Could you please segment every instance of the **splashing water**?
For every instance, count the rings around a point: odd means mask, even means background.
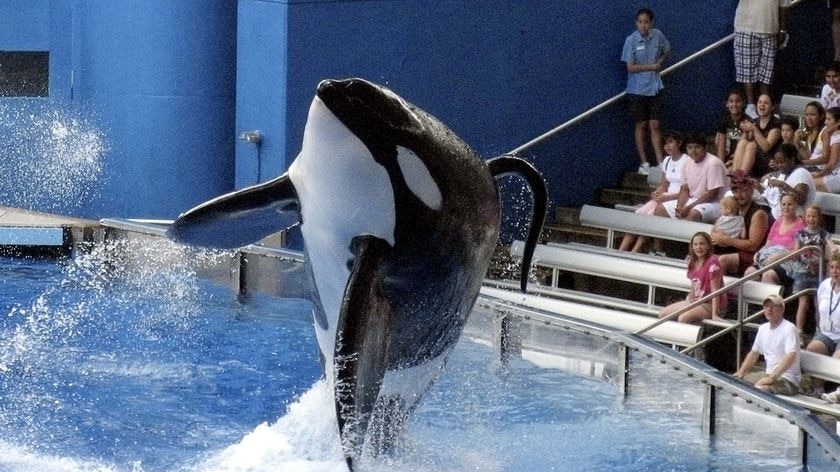
[[[5,101],[0,104],[0,171],[3,176],[0,186],[0,204],[41,211],[72,214],[92,198],[100,185],[103,174],[103,161],[109,150],[109,146],[103,132],[95,124],[90,114],[53,104],[36,101]]]
[[[338,437],[331,387],[321,379],[309,303],[257,297],[243,306],[227,289],[199,280],[191,264],[212,264],[220,254],[197,252],[162,241],[123,240],[104,244],[60,268],[0,259],[0,307],[5,306],[0,326],[0,471],[97,471],[260,472],[264,471],[319,472],[346,470]],[[664,470],[790,470],[792,461],[775,457],[778,446],[770,443],[748,458],[728,445],[714,444],[691,422],[665,412],[632,409],[632,404],[622,405],[613,386],[515,360],[503,369],[494,358],[493,348],[465,338],[458,343],[442,376],[421,402],[393,456],[362,459],[357,470],[397,472],[467,471]],[[662,392],[652,387],[656,399]]]

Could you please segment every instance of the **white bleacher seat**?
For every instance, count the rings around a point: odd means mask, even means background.
[[[801,126],[803,122],[804,110],[808,102],[818,100],[814,97],[802,96],[797,95],[785,94],[782,98],[779,105],[778,110],[779,115],[782,116],[788,115],[798,118]]]
[[[561,270],[641,284],[654,288],[665,288],[685,292],[689,292],[690,286],[685,267],[678,267],[622,257],[618,255],[600,254],[566,247],[537,244],[534,255],[534,265],[549,268],[554,272],[552,285],[556,287],[557,271]],[[761,305],[769,294],[781,294],[782,286],[756,281],[748,281],[743,286],[744,299],[747,303]],[[520,258],[525,244],[520,241],[514,241],[511,247],[511,254],[515,257]],[[725,286],[737,282],[737,278],[728,276],[723,278]],[[648,303],[652,304],[654,293],[650,291]]]
[[[611,309],[537,296],[499,288],[485,286],[481,287],[481,295],[561,315],[572,318],[596,323],[631,333],[639,330],[651,324],[652,320],[650,316],[633,314]],[[678,346],[689,346],[694,344],[700,339],[701,326],[670,321],[649,331],[646,335],[660,342]]]
[[[615,231],[640,235],[656,237],[669,240],[688,242],[693,234],[700,231],[710,232],[712,225],[703,223],[667,218],[663,218],[640,215],[631,212],[588,205],[584,205],[581,210],[580,221],[581,225],[608,230],[607,247],[614,248]]]
[[[801,353],[800,361],[803,374],[840,384],[840,359],[803,350]],[[840,405],[827,402],[821,399],[800,394],[793,396],[779,396],[792,403],[816,412],[827,414],[840,418]]]

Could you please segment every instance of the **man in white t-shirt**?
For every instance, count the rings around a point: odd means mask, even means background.
[[[745,380],[760,389],[782,395],[794,395],[798,393],[801,378],[800,355],[800,347],[798,330],[794,324],[784,318],[784,300],[779,294],[772,294],[765,299],[763,304],[764,312],[767,322],[760,326],[752,348],[744,360],[739,370],[733,376]],[[750,372],[760,356],[764,357],[766,365],[765,372]]]
[[[780,33],[785,34],[785,14],[784,9],[790,5],[790,0],[739,0],[735,15],[734,23],[735,37],[733,47],[737,82],[744,84],[747,101],[745,113],[753,119],[757,117],[754,84],[760,84],[760,94],[767,94],[771,83]]]

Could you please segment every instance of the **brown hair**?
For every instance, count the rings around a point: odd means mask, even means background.
[[[825,223],[823,217],[823,212],[820,206],[816,204],[809,204],[805,209],[805,213],[809,210],[813,210],[817,212],[818,217],[819,221],[819,228],[823,228],[825,227]]]
[[[696,237],[700,237],[704,238],[709,246],[709,253],[707,254],[707,258],[713,254],[713,247],[710,235],[705,232],[701,231],[694,234],[691,238],[689,243],[688,260],[689,267],[692,267],[697,261],[697,257],[693,249],[693,242]]]

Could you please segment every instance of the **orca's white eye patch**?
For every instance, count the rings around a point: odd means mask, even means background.
[[[418,156],[412,151],[401,146],[397,146],[398,153],[397,158],[398,163],[408,188],[426,205],[430,208],[436,210],[440,210],[442,201],[442,195],[438,186],[426,166]]]

